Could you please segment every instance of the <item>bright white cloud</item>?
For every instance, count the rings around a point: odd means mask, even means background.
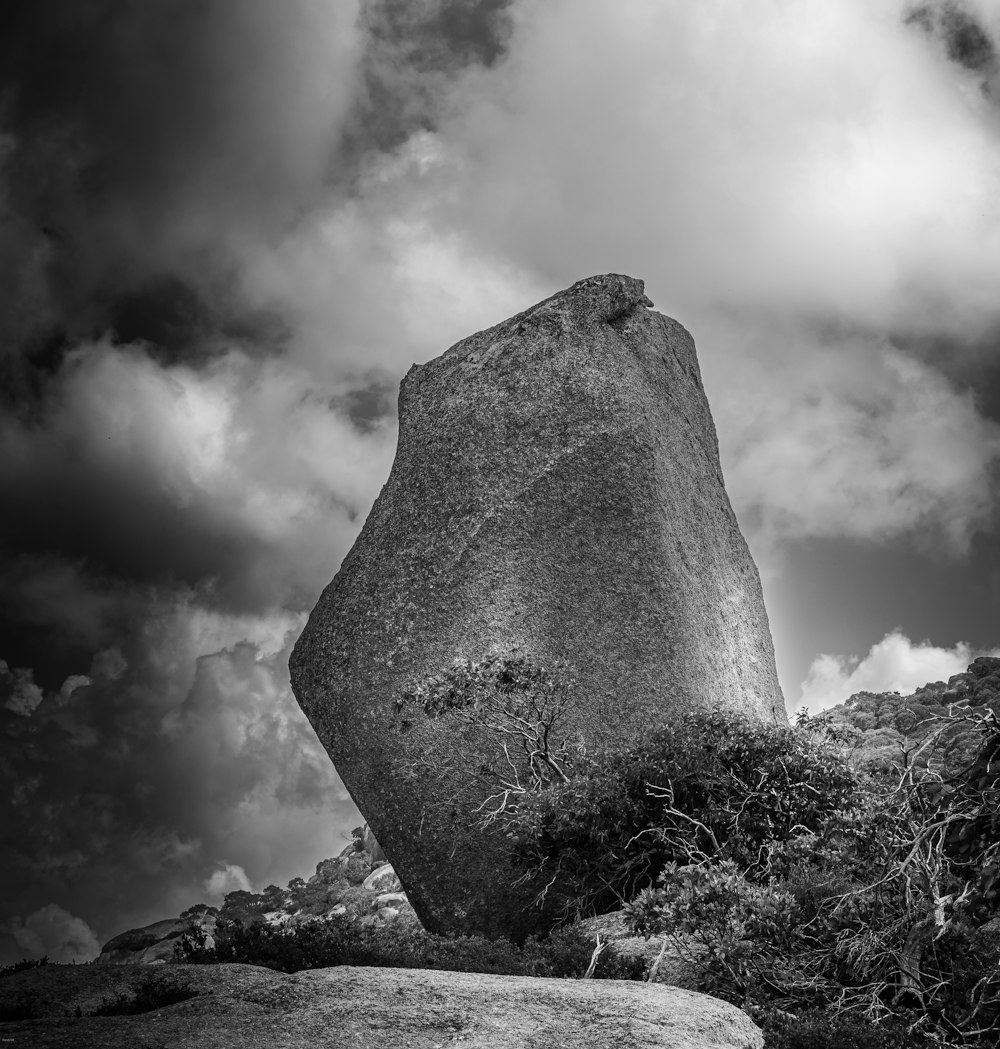
[[[240,865],[224,863],[205,880],[204,889],[213,904],[218,905],[228,893],[241,890],[253,892],[253,886],[246,873]]]
[[[55,518],[88,528],[108,561],[142,546],[123,571],[148,566],[152,534],[169,579],[107,585],[66,560],[33,559],[9,592],[33,623],[53,622],[94,651],[121,646],[117,678],[96,665],[57,712],[78,742],[98,739],[100,689],[130,712],[150,712],[168,759],[139,733],[119,741],[153,769],[144,799],[166,826],[195,822],[142,853],[186,868],[172,880],[222,895],[255,879],[286,880],[316,842],[339,833],[331,814],[351,807],[296,710],[279,665],[310,601],[338,567],[390,468],[395,434],[391,418],[366,431],[350,422],[341,398],[376,378],[392,388],[408,367],[587,274],[617,270],[643,277],[655,303],[694,333],[720,437],[729,492],[758,549],[807,536],[892,541],[912,534],[961,551],[991,510],[1000,432],[934,362],[902,352],[911,336],[970,342],[1000,321],[1000,126],[994,101],[925,34],[903,24],[904,0],[816,2],[698,0],[515,0],[509,53],[498,65],[413,84],[416,94],[442,93],[433,132],[424,126],[391,154],[367,159],[350,190],[323,185],[357,86],[357,4],[293,3],[288,10],[257,0],[229,12],[253,39],[275,39],[252,64],[240,51],[241,32],[222,32],[227,130],[210,161],[183,166],[152,223],[118,222],[155,258],[189,275],[218,250],[234,263],[233,286],[251,307],[276,314],[288,327],[273,355],[237,345],[182,364],[100,340],[77,346],[48,388],[50,413],[27,426],[9,416],[0,421],[0,488],[45,492],[36,530]],[[968,648],[940,649],[892,633],[863,657],[818,656],[804,685],[803,701],[816,710],[863,688],[906,690],[965,668]],[[22,680],[19,707],[39,706]]]
[[[861,691],[911,693],[925,684],[937,681],[947,681],[952,675],[963,672],[972,661],[974,653],[968,644],[960,641],[951,648],[937,647],[928,641],[913,642],[897,630],[890,633],[872,647],[865,657],[823,654],[815,658],[801,687],[802,693],[799,702],[789,705],[797,709],[805,706],[812,714],[844,702],[852,695]]]
[[[708,371],[720,390],[713,403],[725,438],[722,448],[728,491],[743,520],[763,549],[788,538],[817,537],[886,541],[909,534],[959,553],[964,552],[975,529],[986,523],[993,508],[991,474],[1000,456],[1000,426],[980,416],[971,393],[958,391],[935,369],[895,348],[888,340],[838,334],[825,338],[803,326],[782,323],[767,330],[744,328],[739,335],[728,325],[709,326],[709,344],[731,346],[742,336],[749,355],[724,362],[713,358]],[[779,338],[783,349],[773,353],[765,342]],[[793,367],[785,357],[798,354]]]
[[[381,251],[374,273],[385,272],[384,258],[404,256],[410,229],[434,249],[419,254],[423,286],[465,287],[458,273],[490,270],[491,280],[468,290],[491,299],[490,318],[508,313],[515,286],[546,293],[592,272],[619,270],[642,276],[657,307],[685,322],[697,339],[737,509],[774,539],[827,536],[888,540],[913,533],[961,551],[993,506],[986,478],[1000,451],[1000,432],[930,361],[904,357],[894,334],[971,341],[1000,321],[993,276],[1000,266],[1000,137],[995,108],[974,76],[947,60],[942,43],[904,21],[904,0],[820,4],[634,1],[611,16],[601,0],[524,0],[513,7],[515,29],[508,58],[494,70],[471,69],[456,85],[437,135],[422,132],[373,174],[351,216],[356,241],[366,246],[377,229]],[[430,294],[437,317],[422,330],[463,333],[454,301]],[[425,353],[445,348],[396,324],[395,351],[411,343]],[[402,268],[388,284],[412,315],[421,317]],[[324,252],[313,251],[310,279],[323,288]],[[363,285],[371,251],[362,251],[351,283]],[[343,210],[329,222],[345,233]],[[350,304],[337,305],[350,325]]]
[[[47,956],[51,962],[76,963],[91,961],[100,952],[100,945],[92,929],[83,919],[75,916],[56,904],[50,903],[22,919],[15,919],[5,930],[29,959]]]
[[[471,73],[460,89],[468,99],[441,134],[455,160],[444,168],[450,192],[444,203],[458,223],[532,268],[577,277],[579,267],[601,270],[628,263],[682,311],[708,306],[824,312],[871,324],[976,324],[999,313],[988,278],[1000,256],[997,131],[992,105],[928,37],[902,22],[907,3],[848,0],[835,6],[770,0],[752,7],[726,2],[633,2],[611,16],[601,0],[520,2],[510,58],[495,74]],[[943,317],[928,293],[961,311]]]

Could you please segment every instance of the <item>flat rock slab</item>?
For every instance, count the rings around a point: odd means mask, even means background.
[[[626,981],[561,980],[410,969],[338,967],[288,975],[248,965],[128,967],[48,965],[0,980],[0,1010],[34,996],[46,1018],[0,1023],[0,1046],[28,1049],[217,1049],[269,1047],[379,1049],[607,1049],[762,1049],[762,1033],[743,1012],[732,1005],[693,991]],[[148,978],[197,989],[199,997],[137,1016],[69,1019],[63,1013],[91,1009],[103,999],[134,988]]]

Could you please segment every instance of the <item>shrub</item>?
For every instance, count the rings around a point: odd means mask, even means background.
[[[522,797],[557,783],[567,783],[586,752],[581,738],[571,739],[563,730],[564,717],[575,683],[562,663],[550,669],[517,652],[476,662],[460,659],[442,672],[410,684],[394,701],[401,730],[420,734],[420,757],[398,762],[398,771],[408,779],[435,783],[433,808],[440,812],[465,807],[485,827],[504,818]],[[436,731],[432,726],[441,718],[462,726],[464,760],[456,765],[451,736]]]
[[[798,1018],[771,1013],[757,1018],[764,1032],[764,1049],[929,1049],[934,1044],[919,1033],[911,1033],[905,1024],[894,1022],[878,1025],[825,1012],[810,1012]]]
[[[858,775],[834,748],[787,727],[752,725],[730,714],[695,712],[633,747],[580,760],[571,779],[522,797],[506,820],[517,860],[531,877],[538,876],[557,894],[564,911],[600,913],[620,906],[654,881],[668,864],[732,859],[750,879],[765,882],[795,862],[796,842],[839,851],[846,848]]]
[[[402,930],[359,925],[342,916],[281,927],[261,923],[221,922],[217,928],[215,947],[206,950],[203,937],[185,936],[174,951],[179,962],[236,962],[266,966],[284,972],[343,965],[433,969],[484,973],[571,978],[584,976],[593,955],[595,945],[578,929],[557,930],[544,940],[532,938],[519,947],[505,940],[487,940],[480,937],[442,937],[419,930]],[[618,955],[610,945],[599,954],[593,977],[607,979],[642,979],[646,963]]]
[[[0,1022],[11,1022],[36,1019],[45,1016],[45,1004],[41,996],[37,992],[26,991],[13,1003],[0,1005]]]
[[[990,712],[975,716],[981,745],[973,763],[957,773],[943,773],[949,755],[941,752],[960,714],[901,754],[891,775],[857,778],[843,814],[831,810],[806,834],[793,827],[792,839],[764,841],[753,832],[748,840],[769,862],[762,864],[747,847],[692,851],[691,862],[665,864],[655,888],[645,888],[628,908],[635,931],[664,935],[701,970],[704,988],[753,1012],[794,1015],[811,1009],[839,1015],[844,1022],[877,1020],[882,1026],[905,1018],[916,1035],[934,1037],[940,1045],[994,1045],[1000,1028],[1000,937],[983,926],[995,910],[1000,850],[997,837],[1000,725]],[[787,1045],[827,1045],[822,1025],[809,1029],[800,1026],[780,1034]],[[908,1045],[895,1029],[886,1045]]]
[[[112,998],[106,998],[87,1016],[118,1016],[135,1015],[152,1011],[197,997],[199,992],[193,990],[186,984],[172,982],[155,977],[149,976],[131,990],[123,992]]]
[[[8,965],[0,966],[0,979],[28,969],[43,965],[48,964],[48,957],[45,956],[39,959],[24,959]]]
[[[24,991],[15,1003],[0,1005],[0,1022],[9,1022],[34,1019],[44,1016],[44,1004],[38,993],[33,991]],[[0,967],[0,978],[11,976],[18,972],[49,964],[46,956],[39,959],[25,959]]]

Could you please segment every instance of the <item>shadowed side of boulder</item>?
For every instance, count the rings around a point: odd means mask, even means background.
[[[628,742],[693,707],[734,709],[753,720],[785,717],[759,578],[724,489],[714,428],[691,337],[677,322],[651,311],[640,280],[614,274],[591,278],[458,345],[406,375],[399,394],[400,435],[393,471],[351,552],[314,610],[290,660],[294,692],[429,930],[520,937],[549,927],[551,915],[530,905],[539,885],[517,886],[501,833],[480,828],[475,811],[486,792],[458,773],[450,783],[409,778],[400,771],[416,766],[443,734],[459,771],[483,760],[468,732],[442,718],[406,728],[395,705],[406,687],[461,660],[517,652],[544,666],[562,659],[579,682],[561,728],[591,748]]]

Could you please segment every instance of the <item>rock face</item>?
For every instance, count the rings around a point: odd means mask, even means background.
[[[152,964],[172,962],[175,956],[174,949],[182,937],[190,933],[197,927],[202,928],[209,937],[214,933],[215,923],[214,914],[209,921],[184,918],[166,919],[141,928],[129,930],[116,936],[104,944],[96,962],[104,964]]]
[[[390,925],[399,929],[419,928],[419,922],[391,866],[384,862],[384,853],[367,825],[357,830],[355,839],[337,858],[321,861],[310,879],[293,879],[287,889],[259,894],[240,892],[229,894],[221,909],[203,904],[194,905],[179,916],[121,933],[105,943],[95,962],[105,964],[155,964],[175,961],[175,948],[182,937],[199,928],[207,935],[206,946],[213,947],[218,920],[260,921],[270,925],[288,926],[332,916],[345,916],[361,925]]]
[[[340,967],[285,974],[256,966],[233,965],[169,965],[147,970],[124,966],[46,966],[14,974],[0,982],[0,1015],[16,1013],[38,1017],[0,1024],[3,1040],[39,1049],[133,1049],[137,1046],[202,1049],[277,1049],[306,1046],[363,1049],[432,1049],[446,1045],[474,1049],[521,1049],[528,1046],[572,1046],[583,1049],[761,1049],[761,1030],[736,1007],[695,991],[624,981],[566,980],[421,970]],[[145,981],[188,989],[197,996],[138,1016],[86,1017],[104,1000],[132,996]],[[72,1019],[78,1005],[84,1017]]]
[[[455,662],[517,652],[542,665],[565,660],[578,682],[565,727],[591,747],[632,739],[692,708],[728,708],[767,721],[785,716],[759,578],[724,489],[715,432],[691,337],[679,323],[650,310],[641,280],[613,274],[586,279],[503,323],[465,339],[431,362],[411,368],[400,387],[398,448],[392,472],[357,541],[314,610],[290,660],[294,693],[402,881],[421,921],[432,931],[521,936],[547,927],[548,917],[526,907],[529,887],[514,891],[501,837],[480,831],[472,812],[481,799],[458,776],[453,807],[430,798],[399,772],[426,753],[427,732],[451,733],[456,765],[473,760],[458,728],[445,717],[407,733],[394,704],[407,686]]]

